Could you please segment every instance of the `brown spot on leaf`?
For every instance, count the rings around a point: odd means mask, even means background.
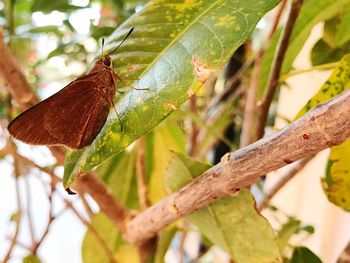
[[[131,65],[127,67],[127,72],[131,72],[135,71],[138,67],[137,65]]]
[[[217,67],[211,67],[206,63],[204,63],[200,62],[197,56],[193,56],[192,59],[192,63],[194,67],[196,78],[199,81],[203,83],[205,82],[210,75],[211,74],[219,70],[219,68]]]
[[[169,108],[175,111],[176,109],[177,111],[177,107],[173,102],[169,101],[166,103]]]
[[[194,94],[193,90],[191,89],[190,88],[187,92],[188,98],[192,97]]]

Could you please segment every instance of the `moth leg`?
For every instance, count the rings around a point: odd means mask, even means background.
[[[118,112],[115,108],[116,107],[113,107],[117,117],[120,123],[121,128],[121,132],[124,132],[124,125]]]
[[[126,84],[118,75],[115,71],[111,71],[113,72],[112,74],[114,78],[118,79],[121,83],[127,87],[130,87],[131,89],[138,90],[149,90],[149,88],[136,88],[132,86]],[[124,91],[121,91],[117,89],[118,94],[119,93],[124,94]],[[133,80],[139,80],[137,79],[130,79]]]
[[[123,134],[124,130],[124,125],[118,112],[115,106],[115,104],[113,100],[113,98],[110,103],[112,104],[114,111],[115,112],[121,127],[121,131]]]
[[[113,107],[115,113],[117,117],[121,127],[121,133],[123,133],[124,129],[124,125],[118,112],[115,106],[115,104],[113,98],[109,97],[104,94],[103,98],[105,98],[108,104]],[[117,90],[118,92],[118,89]]]

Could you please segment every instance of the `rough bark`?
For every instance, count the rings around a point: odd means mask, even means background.
[[[259,177],[295,161],[312,155],[328,147],[342,143],[350,136],[350,90],[348,90],[333,99],[316,107],[303,117],[289,125],[284,129],[270,137],[262,139],[250,145],[235,152],[226,154],[222,159],[220,163],[208,170],[189,184],[178,191],[170,195],[157,204],[151,207],[128,222],[124,236],[130,243],[140,243],[155,235],[161,229],[180,218],[191,213],[221,197],[231,194],[257,181]]]

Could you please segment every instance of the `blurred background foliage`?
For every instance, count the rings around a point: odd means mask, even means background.
[[[216,164],[224,153],[238,149],[240,145],[240,136],[244,112],[244,98],[246,89],[237,93],[239,85],[247,85],[253,69],[249,66],[242,78],[228,85],[234,76],[263,44],[267,29],[271,24],[271,17],[267,17],[256,29],[251,39],[241,46],[222,70],[210,77],[203,88],[196,95],[195,110],[191,101],[186,103],[154,130],[147,134],[143,141],[137,143],[98,167],[96,174],[110,187],[112,192],[119,201],[130,209],[135,210],[142,209],[137,193],[137,183],[135,161],[137,157],[137,147],[143,147],[146,153],[144,162],[146,183],[149,191],[149,204],[154,204],[168,194],[164,187],[163,176],[173,155],[168,149]],[[89,71],[95,59],[101,50],[102,38],[108,37],[120,24],[133,14],[141,10],[148,1],[126,0],[6,0],[0,2],[0,24],[5,40],[20,63],[31,85],[42,99],[54,93],[71,81]],[[331,18],[325,19],[324,34],[312,49],[311,59],[314,66],[337,61],[350,51],[349,8],[339,8]],[[304,238],[314,233],[314,228],[285,213],[273,206],[269,207],[275,217],[278,227],[276,231],[278,245],[286,262],[321,262],[308,248],[290,245],[291,236],[300,235]],[[187,263],[197,259],[201,262],[211,262],[214,252],[211,242],[204,237],[198,242],[199,252],[196,259],[183,251],[183,243],[187,232],[195,232],[199,230],[185,220],[178,224],[174,224],[165,229],[159,240],[159,245],[154,256],[154,262],[162,262],[169,246],[180,248]],[[133,255],[132,262],[136,262],[134,255],[134,248],[124,244],[120,234],[103,214],[97,213],[91,217],[92,226],[98,230],[112,252],[119,256],[122,262],[131,262],[125,254]],[[82,256],[85,262],[108,262],[108,258],[102,248],[96,244],[95,235],[90,228],[84,239]],[[11,101],[0,78],[0,117],[2,122],[8,122]],[[268,130],[272,130],[276,116],[277,100],[279,95],[277,91],[269,113]],[[191,143],[191,134],[198,136],[202,142],[193,149]],[[256,196],[262,195],[262,181],[253,187],[253,191]],[[213,103],[210,99],[214,97],[219,99]],[[0,139],[4,145],[7,136]],[[0,158],[4,158],[7,154],[0,154]],[[37,262],[32,257],[29,262]],[[0,128],[5,129],[6,123]]]

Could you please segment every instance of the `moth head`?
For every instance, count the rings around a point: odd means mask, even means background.
[[[102,59],[103,65],[108,68],[112,68],[113,64],[111,57],[107,55],[106,57],[105,55]]]

